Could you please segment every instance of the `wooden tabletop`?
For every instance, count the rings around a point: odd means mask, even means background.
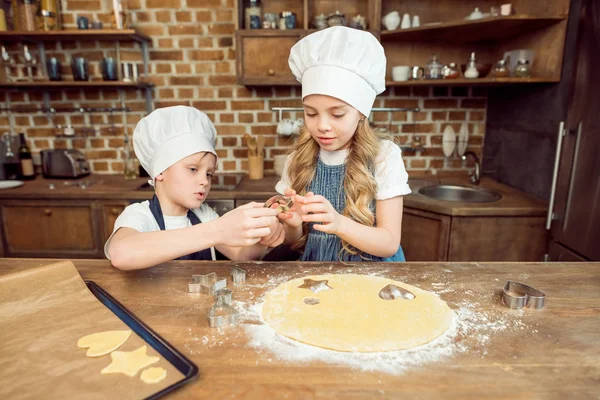
[[[599,398],[600,388],[600,263],[379,263],[346,265],[339,263],[290,263],[172,262],[142,271],[124,272],[112,268],[107,260],[73,260],[83,278],[95,281],[199,366],[200,378],[175,392],[168,398],[243,398],[346,399],[379,398],[399,399],[460,398],[525,398],[532,399]],[[296,348],[289,340],[270,335],[268,328],[253,316],[264,294],[289,279],[324,273],[348,273],[371,274],[398,280],[438,294],[455,312],[456,326],[438,341],[411,351],[390,353],[387,358],[368,356],[362,359],[351,353],[336,353],[300,345]],[[209,296],[188,293],[187,286],[192,274],[216,273],[227,277],[234,264],[248,271],[248,280],[242,285],[232,286],[235,305],[241,312],[241,323],[234,327],[214,329],[207,326],[206,314],[213,301]],[[546,307],[541,310],[510,310],[500,303],[501,289],[508,279],[528,284],[546,293]],[[0,275],[24,270],[47,264],[50,260],[32,259],[0,259]]]
[[[445,201],[428,198],[417,192],[420,187],[437,183],[471,186],[467,174],[443,176],[422,176],[416,174],[408,181],[413,193],[405,196],[404,205],[411,208],[451,216],[546,216],[548,206],[546,202],[485,177],[481,179],[480,187],[499,192],[503,197],[498,201],[486,203],[474,203]],[[148,178],[139,178],[131,180],[124,179],[122,175],[93,175],[74,180],[56,179],[44,179],[40,177],[17,188],[0,190],[0,199],[93,199],[138,201],[151,199],[153,193],[152,189],[140,190],[141,186],[147,182]],[[275,186],[280,177],[272,175],[258,180],[251,180],[245,176],[233,190],[212,189],[207,200],[258,200],[265,201],[275,193]],[[78,183],[93,183],[83,189],[75,184]]]

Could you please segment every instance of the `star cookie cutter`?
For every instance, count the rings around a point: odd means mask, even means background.
[[[189,293],[200,293],[207,294],[211,295],[224,288],[227,286],[226,278],[217,277],[216,273],[213,272],[206,275],[192,275],[193,281],[188,284]]]
[[[273,208],[272,205],[279,204],[276,208],[278,212],[286,212],[290,210],[293,204],[293,198],[287,197],[280,195],[275,195],[267,200],[264,205],[265,208]]]
[[[211,328],[228,326],[236,323],[238,315],[237,311],[231,304],[227,304],[227,301],[231,302],[231,291],[228,289],[222,289],[217,296],[216,302],[208,312],[208,323]]]
[[[536,309],[540,309],[544,307],[545,299],[545,294],[542,292],[530,286],[517,282],[508,280],[503,289],[502,298],[503,304],[512,309],[519,309],[526,307]]]
[[[238,284],[244,282],[246,279],[246,271],[238,267],[233,267],[230,274],[231,276],[232,281],[234,284]]]
[[[304,279],[304,283],[301,285],[297,287],[311,290],[315,294],[320,292],[324,290],[327,290],[334,289],[328,285],[328,280],[320,280]]]
[[[388,284],[388,285],[381,289],[379,293],[379,298],[386,300],[394,300],[399,298],[408,300],[412,300],[417,297],[411,292],[401,287],[392,284]]]

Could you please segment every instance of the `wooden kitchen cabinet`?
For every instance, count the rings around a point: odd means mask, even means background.
[[[102,211],[103,233],[102,242],[105,243],[108,239],[112,233],[116,219],[130,203],[126,201],[120,202],[111,202],[103,203],[101,207],[103,212]]]
[[[98,252],[98,226],[95,216],[95,211],[90,202],[80,201],[43,201],[27,200],[25,201],[6,201],[1,204],[2,228],[2,233],[5,256],[12,257],[53,257],[86,258],[96,257]]]
[[[406,260],[415,261],[423,261],[446,260],[448,253],[448,245],[450,233],[450,225],[451,217],[429,212],[405,207],[402,219],[402,230],[401,241]]]
[[[236,31],[236,39],[238,46],[238,53],[236,59],[236,63],[238,83],[245,85],[293,85],[298,83],[292,74],[288,66],[287,56],[291,48],[301,38],[302,30],[293,30],[280,32],[273,30]]]
[[[238,0],[236,42],[238,57],[238,83],[246,85],[269,85],[296,84],[287,65],[290,47],[300,38],[315,31],[312,25],[313,17],[322,13],[326,15],[339,11],[345,15],[348,22],[359,13],[368,21],[367,29],[379,38],[385,50],[387,59],[387,86],[440,85],[504,85],[522,83],[560,82],[570,0],[516,0],[512,2],[513,14],[506,16],[487,17],[475,20],[465,19],[477,7],[484,13],[490,14],[491,7],[500,8],[497,0],[480,0],[475,4],[469,1],[438,0],[304,0],[298,3],[280,0],[262,0],[263,14],[291,11],[297,14],[297,29],[288,31],[276,29],[244,29],[244,0]],[[505,52],[517,49],[529,49],[535,52],[532,68],[533,72],[530,78],[496,77],[490,72],[487,76],[476,79],[412,80],[401,82],[391,81],[391,68],[397,65],[418,65],[424,67],[435,53],[444,65],[454,61],[457,65],[466,64],[471,52],[475,52],[479,63],[493,63],[504,57]],[[382,23],[382,17],[393,11],[412,16],[419,15],[421,25],[415,28],[387,30]]]

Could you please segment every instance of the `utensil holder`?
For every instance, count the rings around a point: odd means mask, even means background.
[[[264,159],[262,155],[258,156],[254,156],[248,155],[248,161],[249,179],[255,180],[264,178]]]

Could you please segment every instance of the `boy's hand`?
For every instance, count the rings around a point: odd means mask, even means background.
[[[298,204],[295,206],[303,222],[317,222],[312,226],[316,230],[336,235],[340,228],[342,221],[342,215],[340,215],[326,198],[321,195],[315,195],[310,191],[306,196],[294,196],[294,202]]]
[[[264,208],[262,203],[252,202],[237,208],[223,215],[218,220],[220,231],[222,237],[220,241],[224,245],[233,247],[250,246],[255,244],[265,237],[271,236],[271,228],[275,223],[279,224],[277,217],[278,211],[274,209]]]
[[[283,243],[285,238],[285,231],[283,227],[283,224],[279,222],[278,218],[274,218],[269,228],[271,233],[267,236],[263,237],[259,242],[259,244],[264,246],[271,247],[275,247]]]

